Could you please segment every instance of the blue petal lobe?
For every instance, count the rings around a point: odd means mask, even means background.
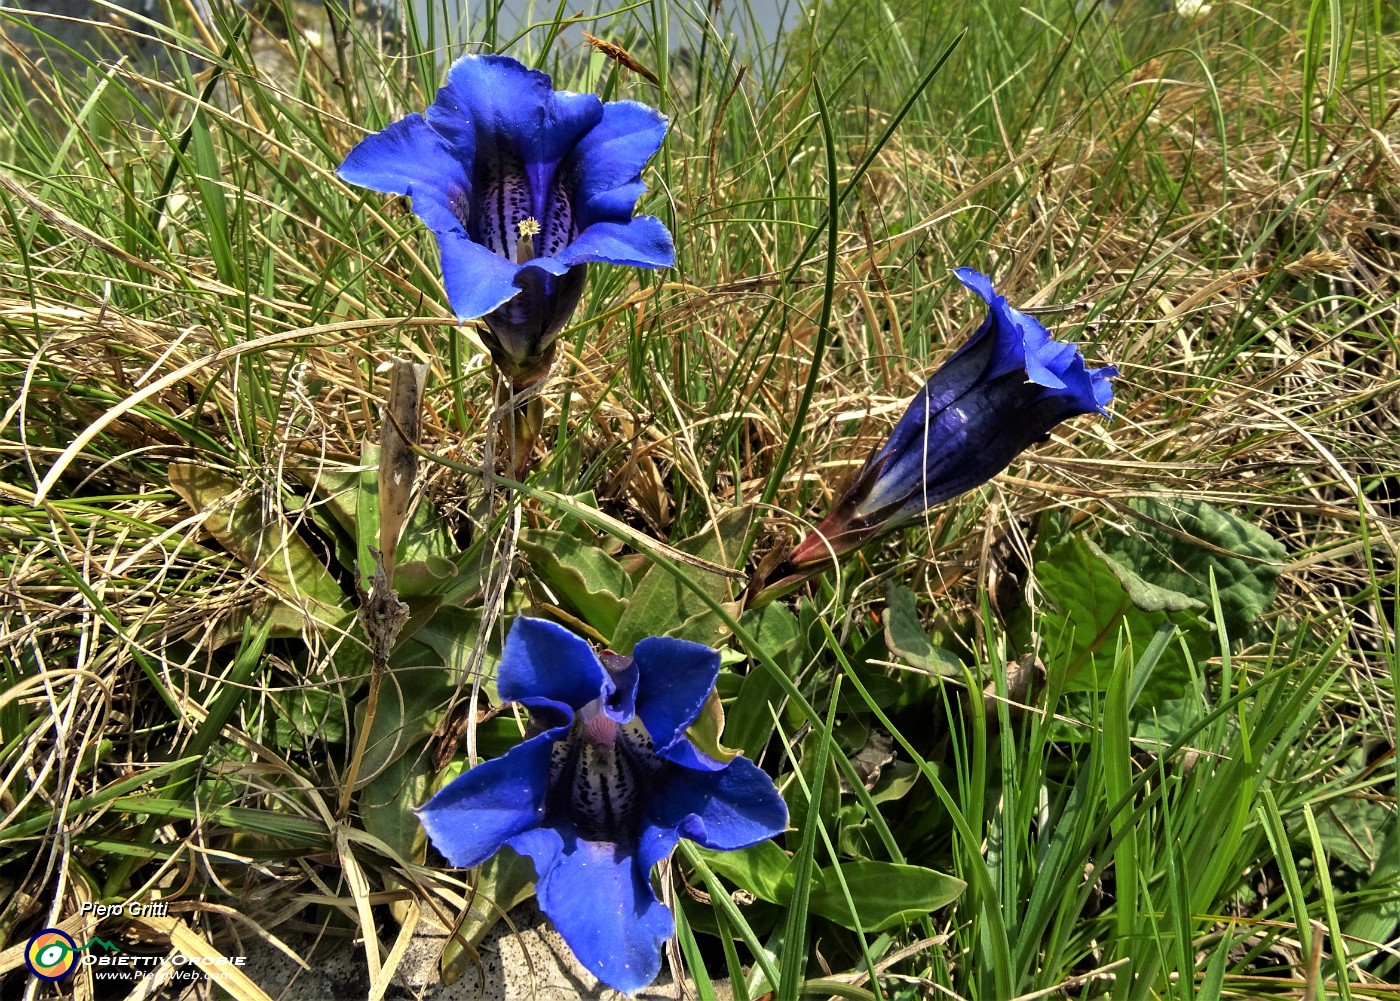
[[[521,616],[517,618],[506,638],[497,674],[497,688],[500,698],[505,701],[545,699],[577,710],[601,696],[605,699],[613,694],[614,685],[587,642],[563,627],[549,621]]]
[[[595,95],[553,91],[550,76],[504,56],[464,56],[451,66],[447,80],[427,114],[427,122],[454,145],[471,145],[480,170],[495,162],[510,162],[517,156],[529,178],[535,218],[541,218],[556,169],[567,153],[604,118],[602,103]]]
[[[716,760],[698,749],[688,738],[681,737],[665,749],[658,752],[658,757],[689,769],[709,771],[717,771],[727,766],[727,762]]]
[[[564,838],[560,830],[554,826],[540,826],[523,831],[509,840],[508,845],[519,854],[531,858],[535,866],[538,876],[548,872],[564,849]]]
[[[652,982],[660,971],[662,948],[673,932],[672,915],[657,899],[651,887],[648,871],[635,854],[611,843],[577,839],[571,831],[541,830],[513,842],[511,846],[534,859],[538,877],[537,893],[539,904],[581,963],[602,982],[631,995]]]
[[[637,199],[646,187],[640,183],[640,174],[647,161],[659,150],[668,127],[668,120],[659,111],[637,102],[620,101],[604,104],[601,121],[579,140],[577,148],[569,157],[567,167],[573,187],[574,209],[579,228],[584,229],[600,221],[624,222],[631,216]]]
[[[1009,306],[1004,306],[1006,313],[1011,314],[1020,338],[1024,355],[1023,369],[1029,380],[1041,386],[1054,389],[1064,389],[1066,385],[1060,375],[1079,354],[1075,345],[1053,341],[1049,332],[1035,319]]]
[[[452,781],[416,812],[434,846],[455,866],[468,868],[484,862],[509,840],[540,823],[544,816],[552,748],[562,729],[539,735],[511,749],[503,756],[483,762]]]
[[[1004,297],[997,292],[988,277],[969,268],[958,268],[953,272],[962,283],[984,300],[988,307],[988,316],[971,342],[954,355],[954,359],[978,343],[985,355],[981,379],[991,379],[1009,373],[1026,371],[1028,354],[1038,352],[1049,339],[1049,332],[1033,318],[1010,306]]]
[[[643,820],[637,847],[638,863],[642,871],[650,872],[657,863],[668,858],[680,839],[679,823],[658,822],[648,818]]]
[[[954,269],[953,273],[962,284],[983,299],[989,307],[1000,295],[996,291],[990,277],[971,268],[965,266]]]
[[[629,723],[636,715],[636,701],[640,672],[639,667],[634,657],[625,657],[609,653],[600,658],[604,664],[615,686],[615,691],[604,704],[604,711],[618,723]]]
[[[654,743],[658,754],[662,754],[684,738],[684,731],[698,716],[716,681],[720,660],[718,652],[702,644],[666,637],[648,637],[636,643],[632,654],[639,671],[636,700],[636,714],[646,728]]]
[[[436,231],[445,288],[454,313],[461,319],[473,319],[486,315],[518,295],[521,290],[515,281],[520,267],[471,240],[463,231]]]
[[[522,271],[528,268],[538,269],[554,277],[565,275],[570,270],[570,266],[555,258],[548,256],[541,256],[531,259],[521,266]]]
[[[600,262],[650,268],[664,268],[674,266],[675,252],[670,233],[659,219],[651,216],[638,216],[627,222],[598,222],[581,232],[574,241],[555,255],[558,260],[569,266],[581,263]]]
[[[380,132],[367,136],[349,152],[336,173],[347,182],[382,192],[411,196],[414,212],[434,231],[463,230],[469,211],[471,184],[468,172],[442,137],[428,126],[422,115],[415,113],[393,123]]]
[[[1110,380],[1119,376],[1119,370],[1114,366],[1106,366],[1088,371],[1096,404],[1100,413],[1107,414],[1107,404],[1113,400],[1113,388]]]
[[[672,831],[705,847],[733,851],[781,834],[789,822],[787,809],[771,778],[747,758],[738,757],[722,770],[714,772],[695,771],[678,767],[667,769],[662,781],[656,782],[639,846],[644,853],[643,862],[650,866],[674,846],[674,839],[667,845],[668,832]]]

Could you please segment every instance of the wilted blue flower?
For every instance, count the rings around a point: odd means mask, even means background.
[[[504,844],[534,860],[539,904],[578,958],[601,981],[630,994],[651,982],[659,972],[662,946],[673,932],[672,917],[651,888],[650,871],[683,837],[714,849],[738,849],[766,840],[786,828],[787,809],[769,777],[745,757],[719,763],[698,750],[684,734],[710,695],[718,672],[719,653],[699,644],[659,636],[637,642],[632,656],[595,655],[586,642],[551,621],[517,618],[506,640],[496,682],[501,699],[526,705],[540,734],[456,778],[418,812],[432,843],[455,865],[469,868],[487,860]]]
[[[497,365],[521,387],[543,375],[553,357],[554,340],[580,299],[587,264],[594,261],[661,269],[675,263],[670,233],[656,217],[631,215],[644,186],[640,171],[661,146],[668,122],[657,110],[632,101],[602,103],[596,95],[554,91],[550,77],[503,56],[465,56],[454,63],[433,105],[423,114],[411,114],[359,142],[338,170],[343,180],[379,191],[411,196],[413,209],[438,239],[445,286],[454,312],[463,319],[485,318],[487,344]]]
[[[1057,424],[1076,415],[1106,412],[1113,393],[1109,380],[1118,374],[1115,367],[1088,368],[1075,344],[1057,342],[1036,319],[1010,306],[985,275],[962,267],[953,274],[987,303],[990,312],[978,331],[933,376],[919,392],[885,444],[873,454],[846,489],[833,512],[793,550],[769,579],[774,584],[806,567],[814,567],[925,511],[929,507],[983,484],[1007,467],[1022,450],[1046,437]]]

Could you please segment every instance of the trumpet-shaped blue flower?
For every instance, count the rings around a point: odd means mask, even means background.
[[[540,733],[501,756],[478,765],[450,783],[418,812],[432,843],[456,866],[470,867],[486,861],[504,844],[534,860],[539,904],[578,958],[602,982],[631,994],[652,981],[659,972],[662,946],[673,932],[672,917],[651,888],[650,871],[683,837],[714,849],[738,849],[771,838],[786,827],[788,811],[769,777],[745,757],[721,764],[695,748],[685,734],[711,693],[719,668],[719,653],[699,644],[657,636],[637,642],[632,656],[595,655],[585,641],[551,622],[521,617],[507,636],[496,682],[501,699],[526,705]]]
[[[1006,468],[1023,449],[1045,438],[1058,423],[1080,414],[1107,413],[1116,367],[1089,368],[1075,344],[1056,341],[1035,318],[1009,305],[987,277],[969,268],[958,268],[954,275],[987,303],[989,314],[974,336],[931,377],[895,427],[888,441],[873,454],[845,491],[833,512],[793,550],[769,579],[776,586],[784,577],[802,579],[802,568],[816,567],[941,502],[986,482]]]
[[[644,186],[640,171],[660,147],[669,123],[657,110],[632,101],[602,103],[595,95],[553,91],[550,77],[503,56],[465,56],[454,63],[432,106],[423,114],[414,113],[365,138],[347,155],[338,172],[345,181],[383,192],[411,196],[413,210],[437,237],[445,286],[454,312],[463,319],[485,318],[485,340],[497,365],[519,385],[528,384],[549,369],[556,337],[580,299],[587,263],[600,262],[661,269],[675,263],[671,235],[658,218],[631,215]]]

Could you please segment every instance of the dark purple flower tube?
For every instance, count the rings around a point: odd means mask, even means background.
[[[829,561],[938,504],[984,483],[1006,468],[1025,448],[1044,439],[1058,423],[1080,414],[1105,413],[1113,394],[1109,380],[1118,374],[1115,367],[1088,368],[1076,345],[1056,341],[1036,319],[1010,306],[986,276],[969,268],[958,268],[954,275],[988,304],[988,316],[972,338],[939,369],[916,396],[884,445],[869,459],[847,487],[832,513],[791,551],[769,577],[765,590],[796,583],[822,568]]]
[[[597,262],[652,268],[672,267],[674,251],[670,233],[658,218],[631,214],[645,187],[639,174],[660,147],[669,123],[659,111],[633,101],[602,102],[596,95],[554,91],[550,77],[503,56],[466,56],[454,63],[432,106],[423,114],[413,113],[359,142],[337,171],[345,181],[378,191],[411,196],[413,209],[437,238],[445,287],[454,312],[462,319],[484,319],[484,339],[495,362],[519,389],[547,372],[558,335],[580,301],[587,264]]]

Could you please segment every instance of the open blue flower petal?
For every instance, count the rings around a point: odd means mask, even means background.
[[[414,210],[438,239],[445,285],[454,312],[463,319],[483,318],[484,338],[496,364],[521,387],[548,371],[558,333],[571,316],[581,296],[586,265],[599,262],[660,269],[674,265],[674,248],[667,228],[653,217],[631,218],[637,199],[645,189],[640,174],[663,140],[668,121],[655,110],[631,101],[604,103],[594,95],[554,91],[549,76],[503,56],[466,56],[454,63],[436,99],[423,115],[414,114],[361,141],[347,156],[339,171],[343,179],[375,190],[411,196]]]
[[[557,737],[546,733],[522,743],[499,758],[486,761],[458,777],[417,813],[434,846],[455,865],[466,868],[483,863],[513,837],[538,826],[545,814],[550,758]]]
[[[512,627],[497,670],[497,692],[503,702],[547,703],[577,711],[601,695],[612,695],[614,684],[586,641],[561,626],[547,620],[520,617]]]
[[[426,115],[429,124],[460,148],[473,150],[478,175],[496,183],[518,168],[530,177],[534,211],[541,213],[557,166],[585,135],[603,120],[605,106],[595,95],[553,91],[551,78],[542,71],[529,69],[510,57],[495,55],[461,57],[450,67],[446,81]]]
[[[650,870],[685,836],[713,848],[741,848],[775,836],[787,826],[786,807],[769,777],[745,758],[716,763],[693,748],[684,732],[703,707],[718,671],[718,654],[698,644],[658,637],[639,641],[631,658],[609,653],[595,658],[585,642],[551,623],[521,617],[507,636],[498,677],[500,695],[523,703],[554,727],[494,760],[483,763],[450,783],[419,811],[431,840],[455,864],[477,864],[503,844],[532,859],[537,874],[539,904],[582,963],[603,982],[631,994],[651,981],[660,969],[662,948],[673,929],[671,916],[651,887]],[[512,792],[520,801],[513,809],[508,801]]]
[[[450,230],[459,225],[459,215],[465,211],[470,199],[471,179],[445,139],[430,127],[421,114],[411,114],[364,140],[352,150],[337,172],[346,181],[372,189],[411,197],[415,211],[434,231]]]
[[[635,852],[620,850],[616,845],[561,835],[556,831],[538,831],[519,839],[532,857],[540,874],[537,890],[538,904],[581,962],[599,980],[630,995],[649,984],[659,974],[663,948],[674,927],[671,914],[652,891],[647,872]],[[557,842],[558,852],[549,860],[542,851],[528,849]]]
[[[521,293],[521,274],[529,269],[519,268],[481,245],[472,241],[461,231],[440,231],[435,234],[440,251],[440,262],[449,301],[457,315],[470,312],[480,315],[498,310]]]
[[[555,256],[570,267],[590,262],[603,262],[651,268],[669,267],[674,261],[674,251],[670,234],[660,220],[650,216],[638,216],[627,222],[596,222]]]
[[[658,788],[648,806],[648,817],[643,839],[644,854],[656,856],[644,859],[648,867],[670,852],[678,835],[708,848],[723,850],[742,848],[764,840],[787,825],[787,808],[767,775],[747,758],[738,757],[720,771],[677,770],[664,788]]]
[[[631,217],[637,199],[646,188],[639,181],[642,168],[660,148],[668,127],[667,119],[657,110],[634,101],[618,101],[603,106],[602,121],[579,140],[574,157],[574,207],[580,229],[585,230],[597,222],[624,221]]]
[[[632,656],[640,672],[636,700],[636,714],[646,728],[660,755],[685,739],[684,730],[696,719],[714,687],[720,664],[719,653],[702,644],[666,637],[648,637],[635,644]]]

